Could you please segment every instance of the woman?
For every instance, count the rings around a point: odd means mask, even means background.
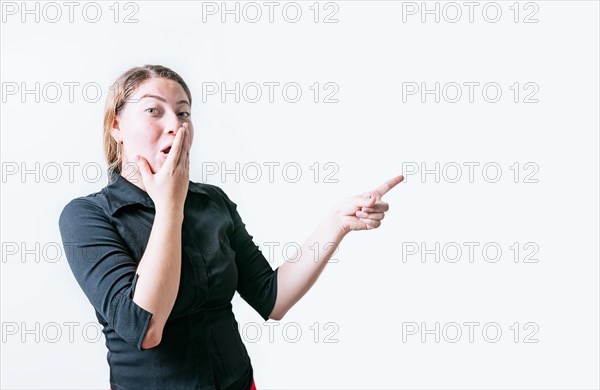
[[[265,320],[281,320],[287,312],[310,289],[344,236],[352,230],[365,230],[379,227],[389,205],[380,199],[387,191],[403,180],[402,176],[395,177],[373,191],[345,199],[331,209],[302,247],[298,261],[286,263],[273,270],[247,231],[234,203],[219,186],[189,181],[189,156],[194,134],[191,115],[192,96],[187,85],[177,73],[158,64],[129,69],[116,80],[107,99],[104,117],[104,149],[109,168],[109,183],[101,191],[71,200],[60,214],[59,227],[69,264],[78,283],[93,306],[106,338],[111,389],[254,389],[253,369],[232,311],[231,300],[236,290]],[[331,243],[316,262],[310,249],[315,244]]]

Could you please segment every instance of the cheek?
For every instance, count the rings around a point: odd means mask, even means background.
[[[158,148],[158,142],[160,138],[160,131],[152,131],[146,127],[141,127],[136,129],[129,134],[128,140],[132,150],[143,152],[151,152]]]

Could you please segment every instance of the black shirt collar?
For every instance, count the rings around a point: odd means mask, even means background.
[[[112,216],[121,208],[128,205],[137,203],[154,209],[154,203],[148,193],[144,191],[115,171],[109,172],[109,181],[107,186],[102,191],[105,195],[108,201],[108,209]],[[196,183],[189,181],[188,191],[209,196],[208,192],[202,187],[202,183]]]

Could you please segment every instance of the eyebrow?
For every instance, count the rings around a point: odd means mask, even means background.
[[[144,98],[153,98],[161,101],[165,103],[166,103],[166,99],[163,98],[159,96],[150,94],[145,94],[138,99],[140,100]],[[191,106],[189,102],[186,100],[181,100],[176,103],[177,104],[186,104],[189,106]]]

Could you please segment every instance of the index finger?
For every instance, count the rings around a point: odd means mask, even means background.
[[[185,133],[183,137],[184,138],[181,142],[179,146],[180,146],[180,148],[176,165],[180,165],[181,164],[189,158],[190,140],[189,127],[185,124],[181,126],[181,130],[185,129]]]
[[[180,127],[175,137],[170,150],[169,154],[166,159],[165,164],[173,168],[177,165],[181,155],[182,149],[184,146],[184,140],[185,132],[181,132],[182,128]]]
[[[387,181],[381,185],[376,188],[375,191],[376,191],[382,196],[398,184],[404,180],[404,176],[400,175],[399,175]]]

